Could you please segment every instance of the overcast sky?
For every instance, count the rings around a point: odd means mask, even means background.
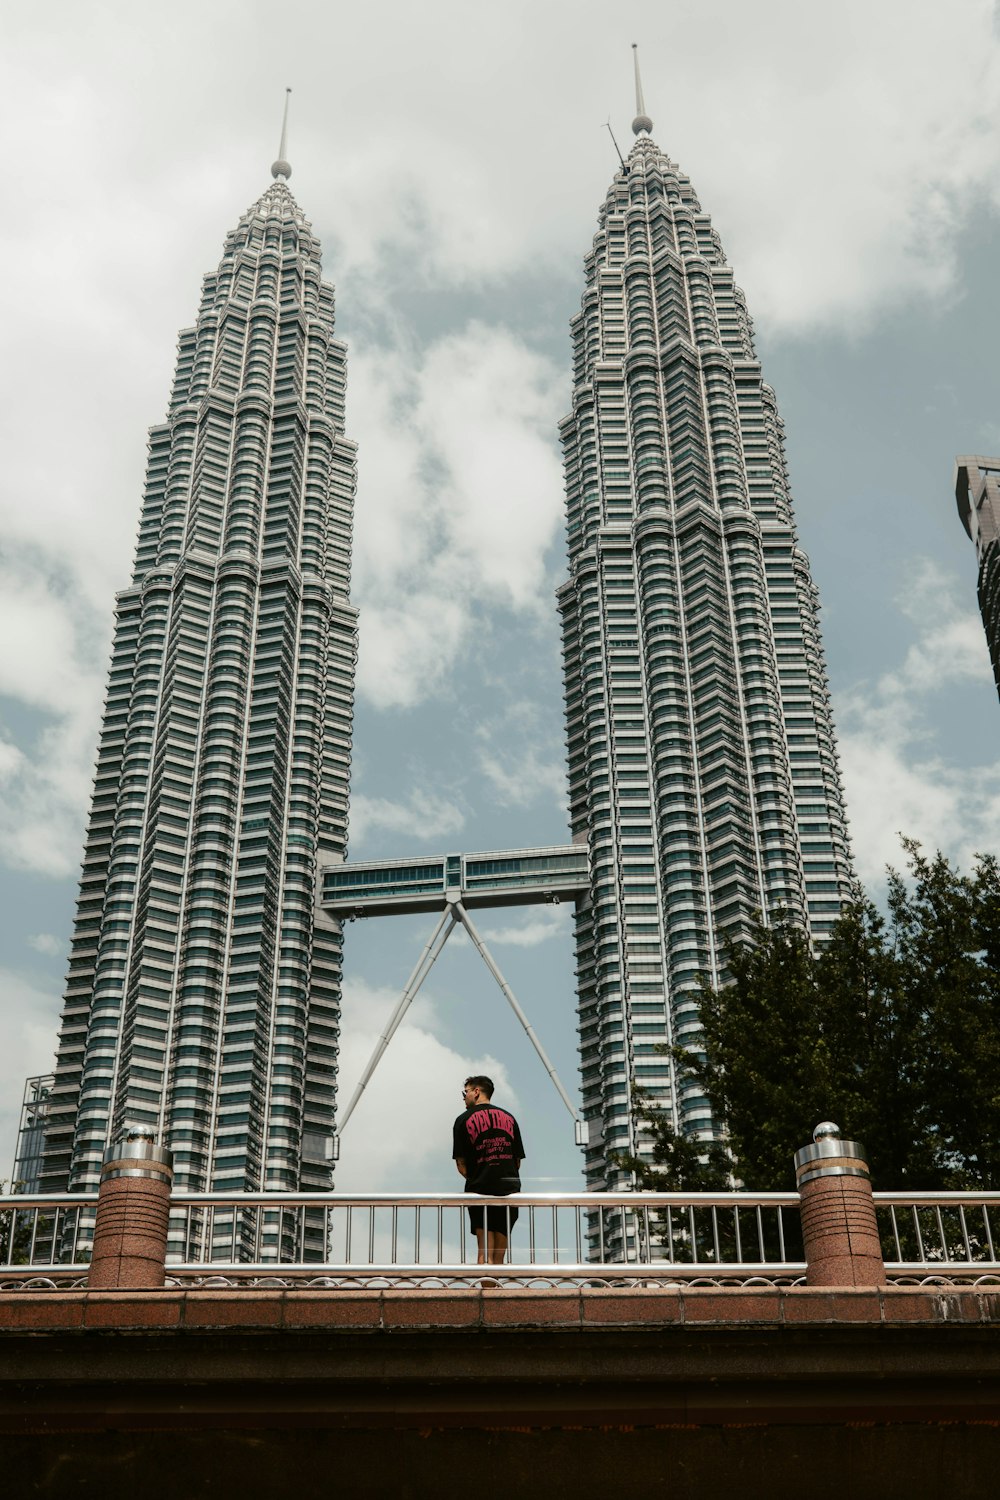
[[[194,321],[201,276],[218,262],[225,233],[269,183],[285,86],[292,85],[291,188],[321,237],[349,355],[348,430],[360,444],[354,595],[362,610],[350,854],[355,857],[562,842],[566,838],[559,660],[553,592],[564,571],[556,423],[569,407],[568,321],[580,299],[581,265],[616,160],[605,120],[627,151],[633,111],[630,42],[639,41],[653,137],[690,174],[748,297],[763,361],[785,419],[799,528],[819,586],[857,867],[876,893],[901,829],[967,863],[976,849],[1000,849],[1000,715],[975,602],[975,561],[951,494],[955,453],[1000,451],[999,296],[995,240],[1000,199],[1000,34],[989,0],[658,0],[400,4],[104,3],[6,4],[0,82],[7,183],[0,226],[2,320],[0,520],[0,1175],[9,1170],[22,1078],[51,1064],[116,590],[127,582],[139,508],[147,428],[165,413],[178,329]],[[398,1035],[344,1138],[341,1187],[451,1187],[448,1129],[469,1067],[493,1067],[525,1127],[528,1184],[570,1188],[579,1180],[569,1120],[486,973],[459,938],[449,944],[406,1030]],[[574,996],[567,910],[482,917],[498,958],[569,1087],[576,1089]],[[350,926],[342,1080],[348,1088],[430,929],[425,919]],[[374,1105],[406,1089],[418,1122],[410,1161],[387,1158],[374,1133]]]

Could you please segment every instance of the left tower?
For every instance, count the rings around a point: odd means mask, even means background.
[[[322,1189],[330,1185],[329,1155],[334,1113],[342,947],[340,924],[314,911],[317,856],[337,863],[346,849],[357,614],[348,600],[357,449],[344,435],[346,346],[334,337],[334,288],[322,280],[319,242],[290,192],[283,140],[271,185],[227,237],[219,269],[205,277],[196,326],[182,331],[167,421],[153,428],[132,583],[118,596],[112,657],[40,1179],[42,1191],[96,1188],[104,1146],[130,1125],[150,1128],[174,1153],[176,1182],[192,1190]]]

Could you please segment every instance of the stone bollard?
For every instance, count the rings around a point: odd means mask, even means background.
[[[153,1134],[134,1129],[120,1142],[107,1148],[104,1154],[95,1225],[93,1251],[87,1282],[89,1289],[137,1289],[164,1286],[170,1194],[173,1171],[171,1150],[155,1146]]]
[[[806,1284],[816,1286],[880,1286],[887,1281],[878,1233],[870,1180],[863,1145],[840,1138],[838,1125],[826,1121],[815,1128],[814,1143],[797,1151],[794,1157],[807,1271]]]

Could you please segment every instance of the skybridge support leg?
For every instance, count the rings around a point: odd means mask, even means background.
[[[339,1139],[388,1045],[458,921],[454,908],[449,904],[443,912],[404,988],[402,995],[379,1038],[372,1056],[343,1114],[339,1119],[334,1137],[334,1160],[339,1158]]]
[[[453,908],[457,920],[461,922],[481,957],[497,983],[527,1035],[558,1093],[574,1121],[576,1143],[583,1146],[588,1143],[588,1125],[578,1114],[553,1065],[549,1059],[528,1019],[492,957],[461,901],[455,901]]]

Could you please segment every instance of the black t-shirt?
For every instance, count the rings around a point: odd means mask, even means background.
[[[468,1108],[455,1120],[453,1132],[453,1156],[466,1164],[465,1191],[503,1197],[520,1190],[518,1164],[525,1154],[517,1121],[509,1112],[490,1102]]]

